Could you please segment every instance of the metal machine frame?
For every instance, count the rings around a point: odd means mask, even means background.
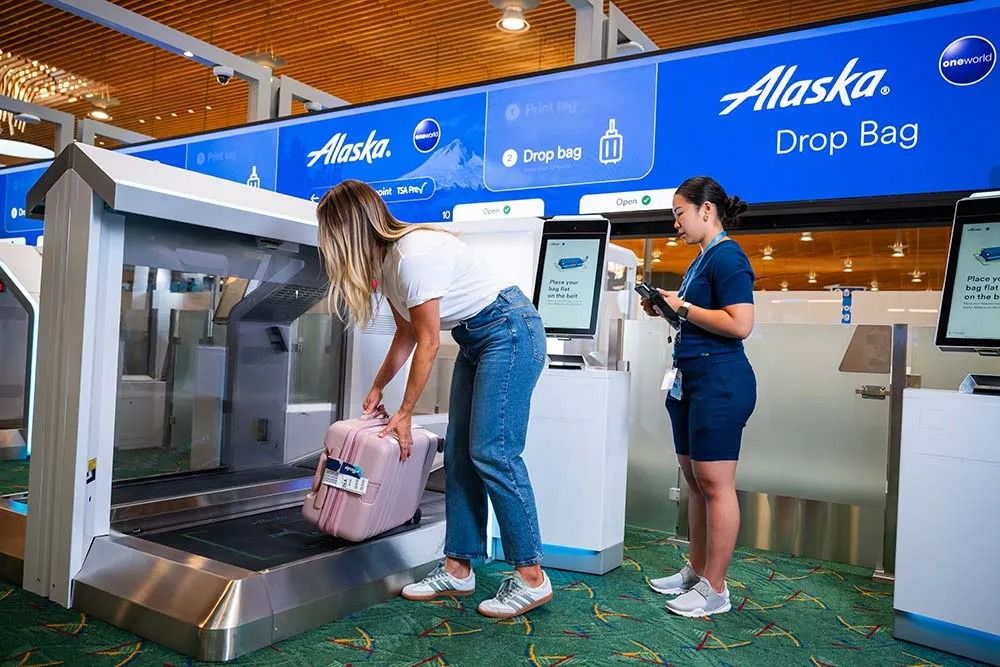
[[[402,585],[423,573],[440,557],[444,539],[443,502],[439,495],[425,497],[423,525],[362,544],[334,550],[259,571],[248,570],[117,532],[121,517],[112,517],[112,463],[114,454],[122,268],[125,256],[125,229],[132,219],[164,225],[189,225],[253,236],[270,243],[316,245],[315,203],[80,144],[74,144],[60,155],[27,197],[30,214],[44,213],[47,237],[41,287],[47,301],[39,322],[39,347],[52,353],[40,357],[36,373],[34,431],[36,447],[31,465],[23,587],[63,605],[75,607],[202,660],[227,660],[337,618],[395,593]],[[273,486],[276,507],[295,507],[307,491],[297,478]]]

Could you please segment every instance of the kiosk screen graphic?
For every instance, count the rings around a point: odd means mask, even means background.
[[[938,332],[938,345],[943,347],[962,348],[1000,348],[1000,197],[964,200],[959,203],[953,229]]]
[[[538,291],[537,306],[547,330],[570,335],[585,335],[591,330],[599,303],[597,296],[601,286],[603,257],[602,238],[556,238],[544,239],[541,261],[541,283]]]

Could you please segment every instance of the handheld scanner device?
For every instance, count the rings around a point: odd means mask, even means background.
[[[637,283],[634,289],[641,297],[648,300],[659,309],[663,317],[675,328],[679,328],[680,321],[676,313],[667,303],[660,293],[652,286],[644,282]]]

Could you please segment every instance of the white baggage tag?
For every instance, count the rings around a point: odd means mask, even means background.
[[[368,478],[359,478],[343,474],[339,474],[333,487],[358,495],[365,495],[368,485]]]

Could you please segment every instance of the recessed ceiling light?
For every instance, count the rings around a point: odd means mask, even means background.
[[[212,110],[212,106],[210,105],[206,105],[205,109],[208,110]]]
[[[141,124],[145,124],[146,121],[144,119],[140,119],[137,121]]]
[[[843,268],[843,272],[847,272],[848,273],[853,272],[853,260],[849,258],[844,260]]]
[[[95,109],[88,113],[91,118],[102,121],[110,120],[112,116],[105,111],[101,109]]]
[[[676,247],[678,244],[676,238],[672,237],[667,240],[666,245],[670,247]]]
[[[766,245],[762,250],[762,255],[763,255],[762,259],[765,261],[773,261],[773,253],[774,251],[772,245]]]
[[[194,110],[192,109],[188,109],[188,113],[191,114],[195,113],[194,112]]]
[[[807,279],[808,279],[808,283],[813,284],[817,283],[817,274],[813,271],[812,271],[808,274]]]
[[[802,232],[801,236],[800,241],[805,242],[812,242],[814,239],[811,232]]]
[[[5,139],[0,139],[0,155],[15,157],[26,159],[51,159],[55,156],[53,151],[44,147],[29,143],[20,141]]]
[[[878,292],[879,290],[879,285],[877,281],[878,280],[872,280],[870,284],[870,290],[874,292]]]
[[[162,120],[161,116],[157,115],[153,118],[155,118],[155,120]]]
[[[925,274],[925,272],[922,272],[918,269],[914,269],[914,271],[910,273],[911,277],[911,283],[922,283],[922,278]]]
[[[175,112],[171,112],[171,117],[177,117],[178,114]]]
[[[789,285],[787,281],[782,281],[780,285],[782,293],[783,292],[787,292],[789,288]]]
[[[901,258],[905,256],[904,250],[906,246],[900,241],[896,241],[893,245],[889,246],[892,250],[892,257]]]

